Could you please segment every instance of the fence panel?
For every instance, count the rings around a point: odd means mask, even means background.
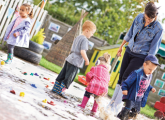
[[[34,17],[32,20],[32,26],[33,26],[31,30],[30,37],[30,38],[34,36],[39,30],[41,26],[43,21],[45,18],[47,14],[47,11],[35,5],[34,5],[28,1],[26,0],[1,0],[0,5],[0,41],[4,39],[3,38],[5,34],[7,27],[10,23],[12,21],[16,18],[15,13],[16,8],[21,6],[23,3],[27,3],[31,5],[33,7],[33,11]]]

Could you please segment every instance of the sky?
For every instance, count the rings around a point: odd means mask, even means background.
[[[158,14],[158,18],[160,20],[160,22],[162,21],[163,18],[165,18],[165,0],[159,0],[159,3],[155,3],[158,8],[160,5],[159,14]],[[161,24],[163,25],[164,30],[165,30],[165,22]],[[165,31],[164,32],[165,32]]]

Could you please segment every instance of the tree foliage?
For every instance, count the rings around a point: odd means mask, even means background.
[[[81,9],[85,9],[89,13],[85,19],[84,20],[88,19],[92,21],[96,24],[97,28],[95,35],[96,36],[104,40],[108,41],[108,43],[112,44],[116,44],[116,42],[121,32],[126,32],[130,27],[132,23],[134,18],[140,13],[144,12],[144,8],[145,4],[150,0],[101,0],[57,0],[51,4],[50,5],[51,0],[48,0],[47,5],[46,3],[45,9],[48,10],[48,13],[53,16],[53,17],[71,25],[73,25],[79,20],[81,13]],[[34,4],[38,4],[41,0],[34,0]]]

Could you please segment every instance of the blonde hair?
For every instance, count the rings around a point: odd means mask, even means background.
[[[104,53],[102,57],[99,58],[100,61],[104,61],[106,63],[110,64],[110,60],[111,56],[106,52],[107,53]]]
[[[26,7],[26,11],[30,13],[28,14],[31,19],[33,18],[33,8],[31,7],[32,6],[26,3],[25,3],[21,5]]]
[[[88,21],[85,21],[82,27],[82,31],[87,30],[85,29],[92,30],[96,30],[96,26],[92,21],[86,20]]]
[[[106,53],[104,53],[102,57],[99,58],[100,62],[100,64],[102,64],[106,66],[109,72],[111,68],[110,63],[110,59],[111,57],[108,53],[107,51]]]

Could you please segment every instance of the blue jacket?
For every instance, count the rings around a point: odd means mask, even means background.
[[[135,18],[133,23],[131,27],[128,32],[124,38],[127,42],[129,42],[128,46],[132,52],[145,55],[151,54],[154,55],[156,54],[159,48],[162,38],[163,28],[162,26],[157,20],[151,24],[147,27],[145,27],[142,31],[144,20],[144,14],[141,13]],[[134,39],[138,31],[141,31],[137,37],[136,38],[136,42]]]
[[[143,69],[140,69],[133,71],[123,83],[122,81],[122,91],[125,90],[129,91],[128,92],[128,95],[123,95],[123,101],[125,101],[127,99],[132,101],[136,101],[137,96],[140,86],[139,88],[140,80],[140,76],[144,74]],[[150,85],[149,86],[145,92],[141,102],[141,107],[145,107],[149,93],[153,87]],[[151,80],[152,78],[152,74],[150,78]]]

